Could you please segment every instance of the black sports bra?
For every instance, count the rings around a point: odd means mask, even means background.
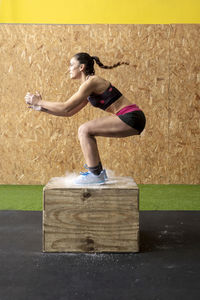
[[[108,107],[122,96],[121,92],[116,88],[110,84],[110,86],[101,94],[97,94],[93,93],[87,98],[90,103],[95,107],[97,107],[103,110],[107,109]]]

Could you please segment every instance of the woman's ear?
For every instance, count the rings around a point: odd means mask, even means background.
[[[79,69],[80,71],[84,71],[85,69],[85,65],[84,64],[80,64]]]

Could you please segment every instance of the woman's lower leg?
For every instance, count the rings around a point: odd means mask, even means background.
[[[89,135],[89,133],[82,130],[82,132],[79,132],[79,138],[81,147],[85,160],[86,163],[88,167],[91,172],[97,175],[101,172],[102,168],[101,162],[98,149],[96,140],[94,136]]]

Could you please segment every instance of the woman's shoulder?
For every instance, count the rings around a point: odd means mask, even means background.
[[[101,84],[109,81],[97,75],[92,75],[94,76],[90,76],[88,80],[88,82],[90,82],[94,84]]]
[[[107,80],[97,75],[95,75],[91,76],[88,80],[88,83],[92,85],[90,86],[93,86],[93,88],[99,90],[100,88],[100,90],[104,89],[103,90],[107,88],[110,84],[111,83]]]
[[[89,90],[90,94],[92,93],[96,93],[98,94],[103,92],[109,87],[110,83],[109,81],[99,76],[95,75],[92,76],[90,76],[84,83],[83,82],[80,88],[84,88],[88,90]]]

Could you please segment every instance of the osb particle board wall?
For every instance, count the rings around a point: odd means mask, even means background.
[[[0,184],[45,184],[52,177],[62,176],[66,172],[81,172],[84,161],[77,137],[78,126],[87,121],[107,114],[88,105],[80,112],[71,118],[56,117],[39,112],[29,110],[24,102],[24,97],[27,91],[41,91],[44,100],[64,101],[77,90],[80,82],[70,81],[69,75],[65,73],[68,69],[69,61],[73,54],[82,51],[99,56],[104,64],[112,64],[122,60],[130,62],[130,66],[121,66],[112,70],[103,70],[96,66],[96,73],[108,79],[122,91],[133,103],[137,103],[145,112],[147,119],[146,129],[141,136],[120,139],[98,138],[98,142],[103,164],[107,168],[113,170],[117,175],[132,176],[137,183],[175,183],[200,184],[200,150],[199,139],[200,125],[199,121],[200,105],[200,54],[199,47],[200,25],[18,25],[0,24],[0,31],[0,151]]]

